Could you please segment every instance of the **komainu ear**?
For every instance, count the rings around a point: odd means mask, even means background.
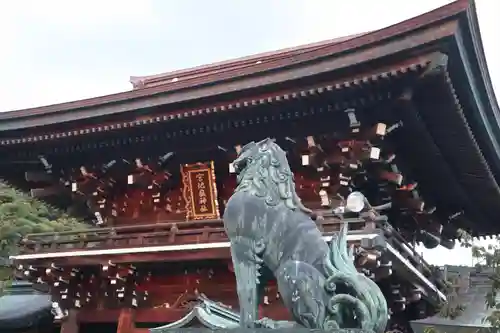
[[[262,145],[266,144],[269,145],[275,142],[277,140],[273,138],[269,138],[269,137],[265,139],[264,139],[259,142],[258,143],[259,146]]]
[[[239,156],[243,155],[245,152],[250,150],[257,145],[254,141],[251,141],[243,146],[239,152],[238,155]]]

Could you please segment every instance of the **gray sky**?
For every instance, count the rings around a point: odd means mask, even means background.
[[[25,108],[103,95],[130,89],[129,76],[153,74],[276,49],[382,28],[425,12],[449,2],[445,0],[398,1],[394,0],[195,0],[43,0],[19,0],[5,2],[0,11],[0,38],[2,49],[0,56],[0,111]],[[494,32],[499,30],[497,4],[490,0],[476,0],[482,36],[493,85],[498,91],[500,84],[500,49]],[[452,253],[433,251],[433,259],[440,258],[448,263],[470,263],[470,259],[456,251]]]

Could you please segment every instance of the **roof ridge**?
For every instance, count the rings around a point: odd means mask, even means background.
[[[262,74],[266,72],[304,63],[338,53],[355,50],[375,43],[402,35],[440,21],[448,19],[465,11],[468,6],[470,0],[459,0],[420,15],[385,28],[379,29],[348,40],[331,45],[327,43],[321,46],[307,49],[301,54],[297,52],[291,60],[285,61],[276,57],[267,62],[256,64],[253,72],[247,69],[239,71],[235,69],[228,68],[219,74],[225,73],[225,78],[220,78],[214,72],[213,79],[202,76],[203,80],[196,80],[196,76],[172,82],[149,86],[142,89],[137,89],[89,98],[18,110],[5,111],[0,113],[0,120],[29,117],[64,111],[91,107],[150,96],[198,86],[204,84],[214,84],[229,77],[238,78],[251,74]],[[235,71],[236,77],[230,74]],[[339,48],[335,49],[338,44]]]
[[[161,81],[177,78],[191,74],[208,72],[214,69],[223,69],[229,67],[246,64],[255,61],[261,61],[262,62],[271,60],[267,58],[283,58],[298,52],[308,51],[326,46],[332,45],[367,34],[368,32],[364,32],[340,37],[303,44],[290,47],[257,53],[251,55],[239,57],[191,67],[166,72],[158,74],[139,76],[131,76],[130,81],[134,87],[139,86],[143,83]]]
[[[171,83],[164,81],[174,80],[170,82],[176,82],[179,80],[189,78],[190,74],[195,77],[204,76],[203,74],[216,74],[220,69],[221,71],[251,66],[242,66],[253,61],[258,60],[255,64],[279,59],[283,59],[294,55],[318,50],[322,48],[331,46],[338,44],[396,26],[400,25],[404,23],[408,24],[432,13],[442,10],[446,7],[457,5],[464,6],[464,3],[468,4],[474,0],[457,0],[411,18],[376,30],[342,36],[334,38],[270,51],[262,52],[247,56],[239,57],[191,67],[166,72],[157,74],[141,76],[131,76],[130,81],[135,89],[148,87]],[[148,86],[148,84],[157,83],[153,85]],[[404,26],[401,32],[404,33]]]

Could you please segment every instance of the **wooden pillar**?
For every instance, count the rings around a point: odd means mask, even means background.
[[[73,310],[69,310],[69,314],[68,315],[64,320],[61,325],[61,328],[60,333],[78,333],[79,331],[79,324],[77,318],[78,313],[77,310],[71,309]]]
[[[129,308],[125,308],[121,310],[118,321],[117,329],[117,333],[132,333],[135,331],[134,314],[134,310]]]

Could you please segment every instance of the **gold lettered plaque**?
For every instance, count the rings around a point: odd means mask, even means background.
[[[213,161],[204,163],[186,164],[181,166],[181,171],[183,183],[183,194],[186,204],[186,220],[220,219],[220,216],[217,199],[217,192],[214,167]]]

